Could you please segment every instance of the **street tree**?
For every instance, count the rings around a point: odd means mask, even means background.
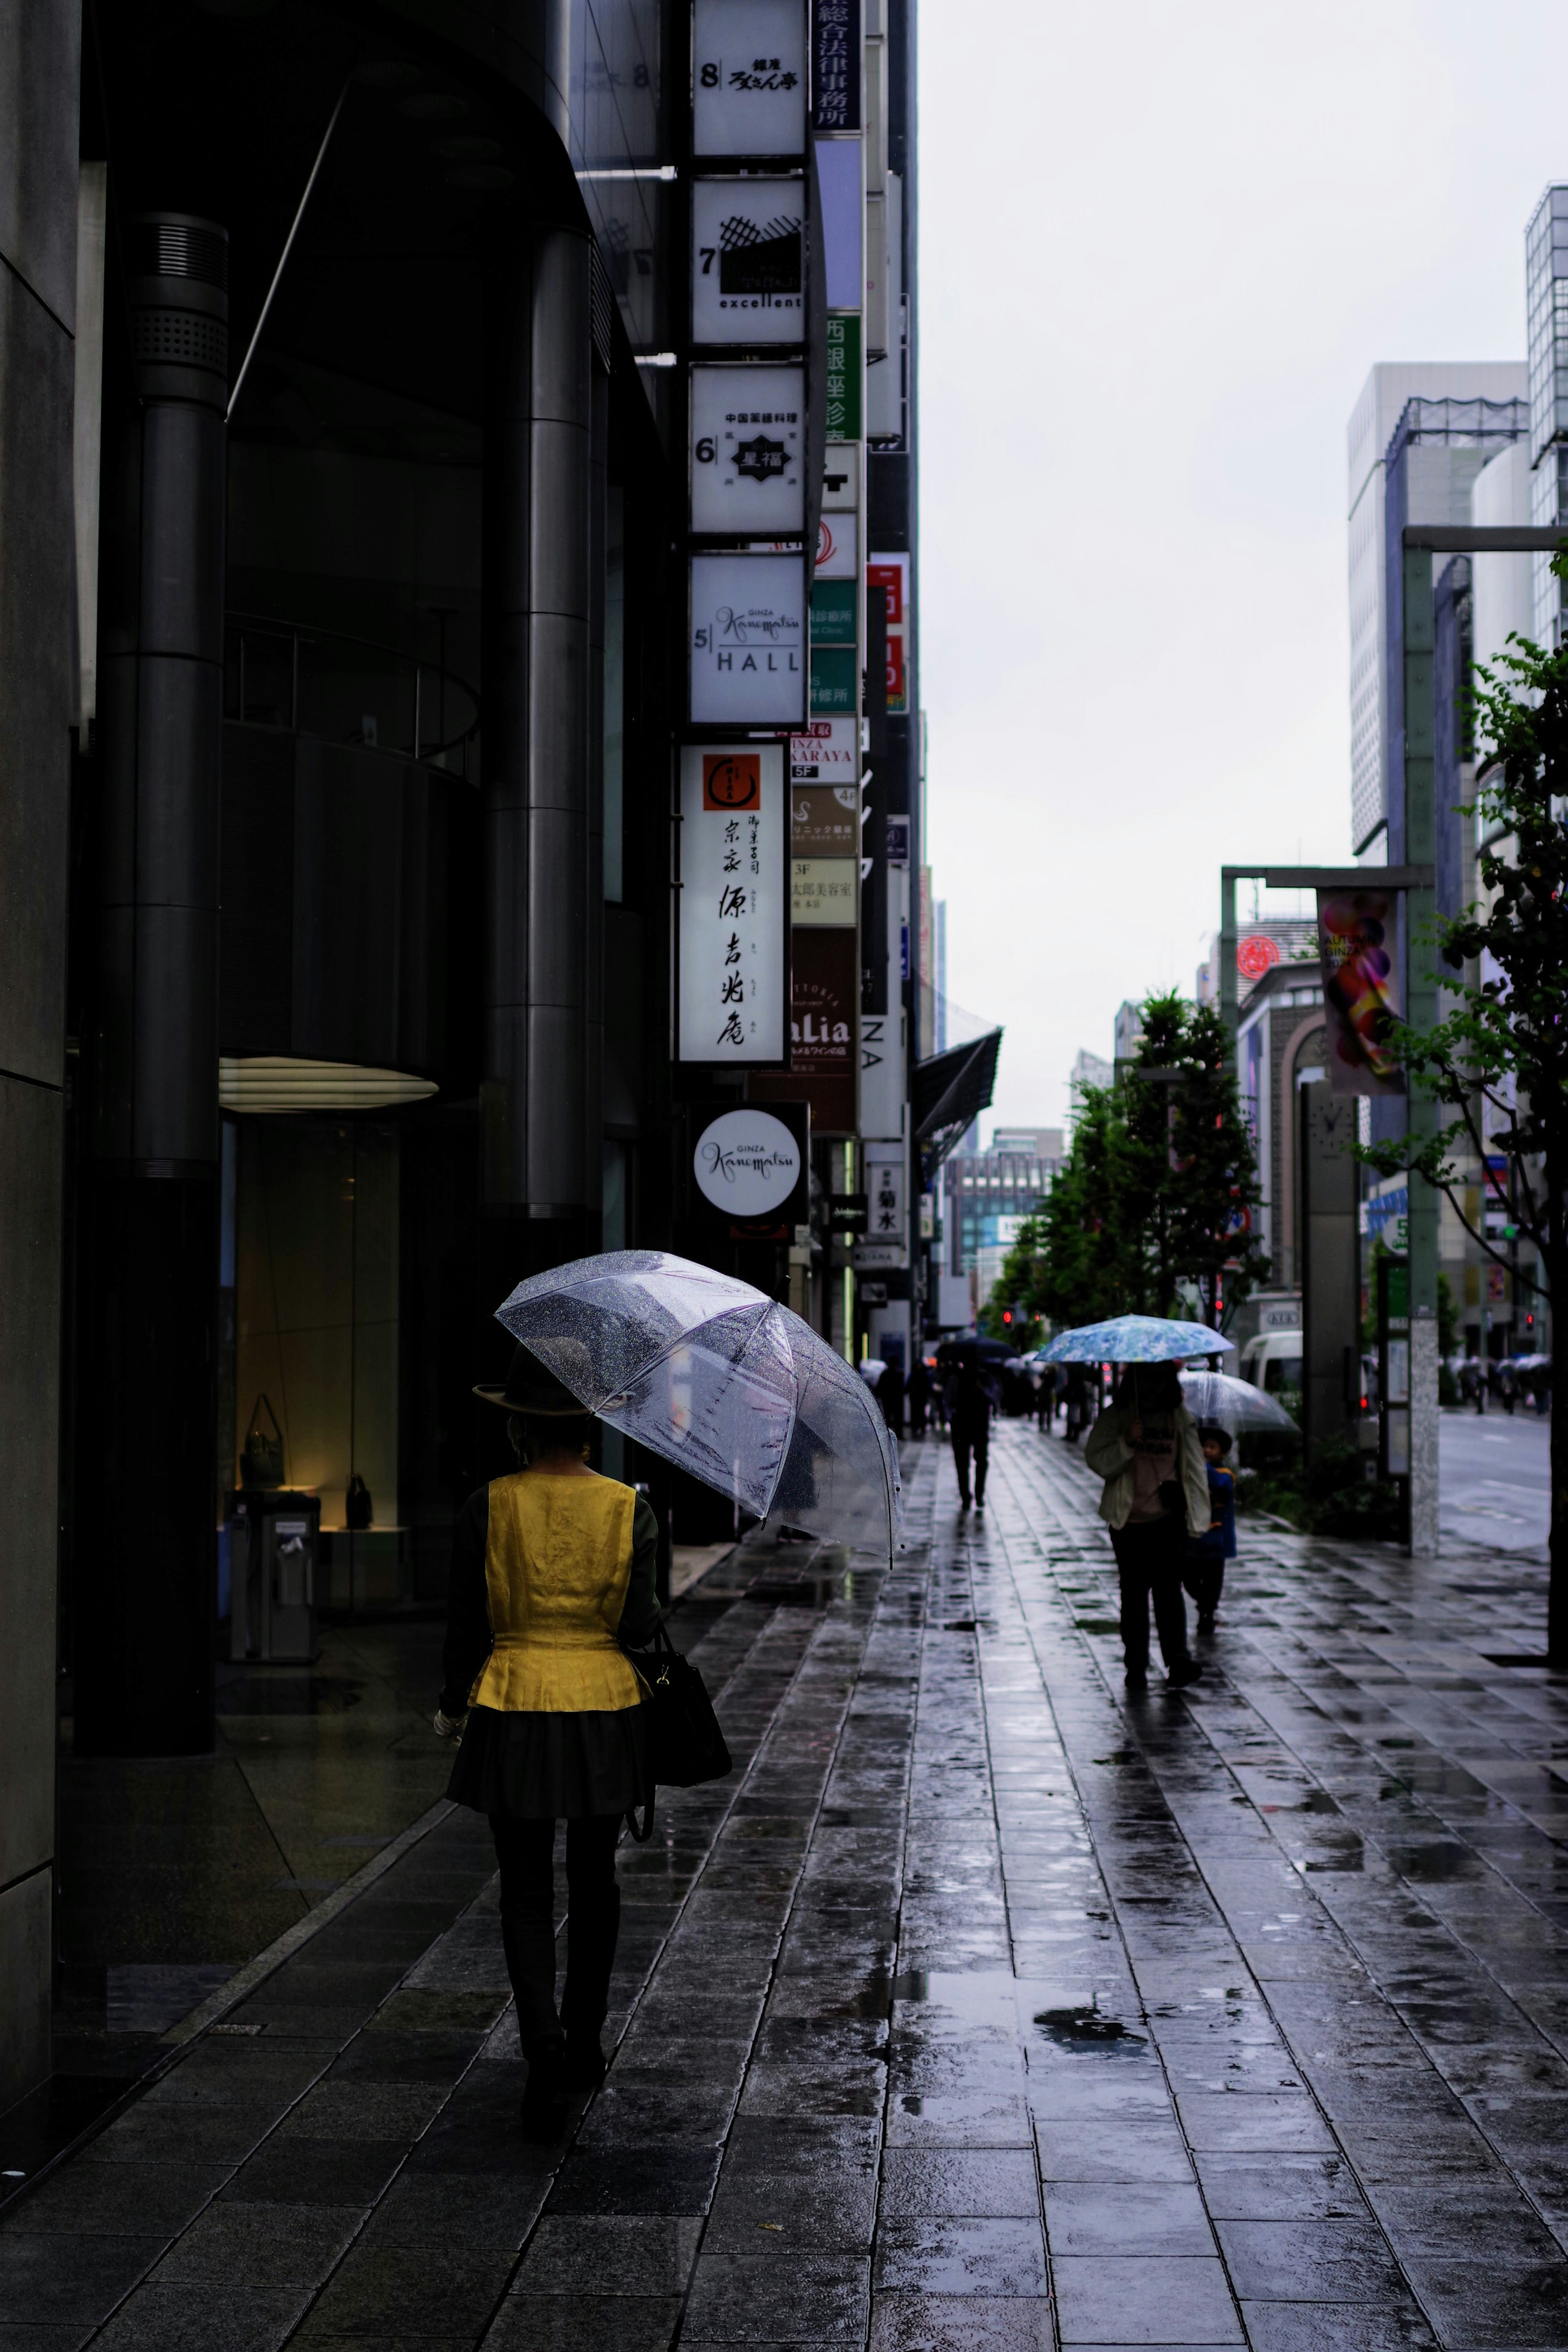
[[[1456,919],[1440,919],[1416,952],[1439,952],[1444,961],[1442,1016],[1428,1031],[1396,1024],[1391,1038],[1416,1089],[1448,1116],[1435,1130],[1364,1148],[1362,1156],[1385,1176],[1406,1171],[1441,1190],[1482,1253],[1552,1302],[1568,1297],[1568,1244],[1563,1195],[1568,1183],[1568,1011],[1564,992],[1568,956],[1568,646],[1552,654],[1516,635],[1491,669],[1478,669],[1475,711],[1482,772],[1476,803],[1462,814],[1479,820],[1479,899]],[[1552,1383],[1550,1574],[1547,1653],[1552,1666],[1568,1669],[1568,1388],[1556,1377]],[[1474,1161],[1506,1163],[1513,1224],[1537,1255],[1539,1279],[1518,1271],[1471,1212]],[[1562,551],[1552,568],[1568,578]]]
[[[1041,1211],[1020,1228],[992,1297],[999,1303],[1018,1299],[1065,1328],[1126,1312],[1177,1314],[1186,1289],[1197,1289],[1204,1319],[1215,1324],[1268,1274],[1268,1262],[1250,1239],[1251,1213],[1260,1198],[1255,1157],[1227,1058],[1224,1029],[1217,1012],[1167,994],[1147,1000],[1137,1057],[1114,1088],[1084,1090],[1069,1153]]]
[[[1251,1137],[1241,1111],[1219,1012],[1170,994],[1147,999],[1137,1053],[1120,1090],[1124,1131],[1121,1213],[1134,1265],[1134,1310],[1166,1316],[1179,1312],[1183,1289],[1197,1289],[1203,1319],[1218,1328],[1224,1309],[1234,1309],[1269,1273],[1269,1262],[1251,1237],[1252,1214],[1261,1197]]]

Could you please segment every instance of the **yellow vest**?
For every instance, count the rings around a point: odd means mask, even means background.
[[[554,1476],[524,1471],[489,1484],[486,1575],[494,1647],[470,1694],[470,1704],[504,1711],[619,1711],[640,1704],[640,1685],[613,1637],[624,1605],[632,1566],[634,1494],[631,1487],[602,1477]]]

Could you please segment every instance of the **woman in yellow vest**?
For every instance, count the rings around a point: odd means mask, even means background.
[[[525,2129],[548,2137],[562,2128],[566,2090],[595,2087],[606,2068],[601,2041],[620,1920],[614,1855],[621,1818],[645,1797],[641,1686],[619,1643],[643,1644],[660,1622],[655,1591],[656,1517],[644,1498],[587,1466],[592,1416],[532,1355],[517,1347],[504,1387],[477,1387],[476,1394],[504,1410],[521,1467],[472,1496],[455,1531],[438,1734],[461,1740],[447,1791],[452,1800],[489,1815],[500,1869],[500,1920],[528,2076],[522,2111]],[[555,2008],[554,1824],[567,1820],[568,1958],[561,2009]]]

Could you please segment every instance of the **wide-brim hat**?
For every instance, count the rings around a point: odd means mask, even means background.
[[[538,1418],[581,1417],[590,1410],[529,1350],[519,1343],[515,1349],[504,1384],[476,1384],[472,1391],[476,1396],[509,1412]]]

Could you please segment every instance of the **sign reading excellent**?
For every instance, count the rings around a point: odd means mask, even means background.
[[[711,1206],[739,1219],[763,1219],[782,1207],[800,1183],[802,1150],[788,1125],[764,1108],[747,1107],[721,1114],[702,1131],[694,1152],[694,1172],[698,1188]]]

